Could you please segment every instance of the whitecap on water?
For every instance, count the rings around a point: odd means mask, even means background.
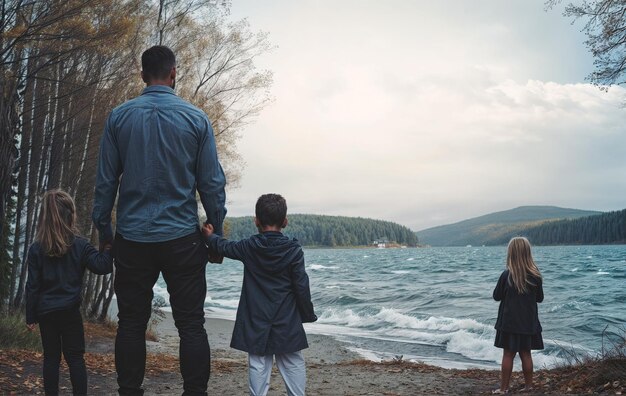
[[[481,331],[492,328],[473,319],[465,318],[458,318],[438,317],[432,316],[425,319],[419,319],[415,317],[401,313],[394,309],[387,308],[383,308],[373,317],[391,324],[395,327],[417,329],[445,331],[456,331],[462,329],[468,329]]]
[[[366,317],[361,316],[350,309],[340,310],[334,309],[333,308],[324,310],[318,319],[318,323],[325,324],[338,324],[357,327],[362,326],[366,326],[372,322]]]
[[[465,330],[460,330],[453,333],[449,334],[450,338],[446,345],[446,352],[458,353],[471,359],[498,362],[502,359],[502,352],[494,346],[492,337],[482,337]]]
[[[592,304],[584,301],[581,302],[573,300],[575,301],[571,301],[564,303],[560,304],[556,304],[549,308],[547,312],[553,312],[564,311],[568,312],[571,310],[583,311]]]
[[[159,296],[165,299],[166,303],[170,304],[169,303],[169,294],[167,290],[168,289],[157,284],[156,283],[153,287],[153,292],[154,296]]]
[[[313,270],[331,269],[335,269],[338,267],[334,266],[326,266],[319,264],[311,264],[313,265],[307,266],[308,269]]]

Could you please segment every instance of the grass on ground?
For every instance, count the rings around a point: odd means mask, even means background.
[[[40,336],[38,330],[31,331],[27,328],[24,314],[20,313],[8,313],[0,316],[0,349],[25,349],[37,351],[41,351],[42,349]]]

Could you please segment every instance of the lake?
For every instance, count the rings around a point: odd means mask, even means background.
[[[319,319],[316,323],[304,325],[308,332],[329,335],[347,343],[351,349],[370,359],[388,359],[400,355],[404,358],[450,368],[498,368],[503,352],[493,346],[498,303],[492,300],[492,291],[505,265],[507,247],[433,247],[397,249],[304,249],[307,271],[309,275],[314,306]],[[545,301],[539,305],[540,320],[542,324],[545,350],[533,352],[535,367],[551,367],[566,360],[572,354],[595,354],[602,348],[602,333],[623,334],[626,318],[626,245],[608,246],[577,246],[533,247],[533,255],[544,278]],[[234,319],[238,301],[243,273],[241,263],[226,259],[222,265],[208,265],[206,272],[208,291],[205,307],[208,317]],[[168,297],[161,278],[155,288],[155,294]]]

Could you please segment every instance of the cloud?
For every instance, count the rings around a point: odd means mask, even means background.
[[[394,7],[373,2],[352,11],[341,1],[322,25],[314,23],[328,10],[316,3],[304,2],[302,9],[290,5],[291,14],[262,19],[282,50],[264,61],[275,73],[274,102],[244,133],[240,150],[248,165],[239,189],[229,192],[230,215],[251,214],[256,198],[264,192],[283,192],[292,212],[360,216],[393,220],[416,230],[521,205],[544,204],[603,210],[623,208],[626,191],[626,128],[624,124],[626,89],[614,86],[606,93],[589,84],[567,82],[568,78],[553,78],[574,75],[567,67],[584,48],[579,37],[557,40],[550,34],[568,24],[558,15],[549,15],[525,2],[514,2],[514,12],[491,3],[492,8],[479,6],[477,10],[455,10],[449,14],[437,5],[420,6],[420,24],[409,24],[411,6]],[[578,43],[578,53],[571,52],[572,42]],[[536,24],[529,28],[525,23],[532,20]]]
[[[453,79],[438,83],[427,78],[417,84],[420,88],[399,95],[383,81],[373,83],[366,75],[356,75],[346,81],[342,89],[309,99],[319,107],[314,116],[306,117],[308,106],[300,101],[282,104],[278,109],[269,110],[260,127],[265,133],[263,139],[272,143],[280,154],[274,158],[264,150],[258,159],[247,158],[249,162],[263,164],[265,177],[244,178],[244,183],[262,193],[264,185],[285,193],[298,211],[388,218],[418,228],[433,224],[427,220],[406,214],[419,208],[443,212],[487,202],[495,209],[505,209],[516,205],[556,203],[588,208],[618,207],[626,191],[625,169],[626,147],[626,132],[622,123],[626,90],[617,86],[605,93],[588,84],[560,84],[532,80],[521,84],[508,79],[494,85],[491,78],[470,78],[471,84],[455,85]],[[249,173],[259,175],[255,168]]]

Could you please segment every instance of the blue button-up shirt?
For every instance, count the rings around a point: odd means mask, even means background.
[[[198,205],[195,197],[198,192],[209,222],[214,225],[217,234],[221,234],[225,213],[225,177],[218,159],[213,131],[207,116],[204,112],[175,95],[174,90],[161,84],[144,88],[142,95],[115,108],[108,117],[101,141],[92,218],[100,234],[100,240],[112,240],[111,213],[118,193],[116,232],[128,240],[142,242],[158,242],[172,240],[192,233],[198,229]]]

